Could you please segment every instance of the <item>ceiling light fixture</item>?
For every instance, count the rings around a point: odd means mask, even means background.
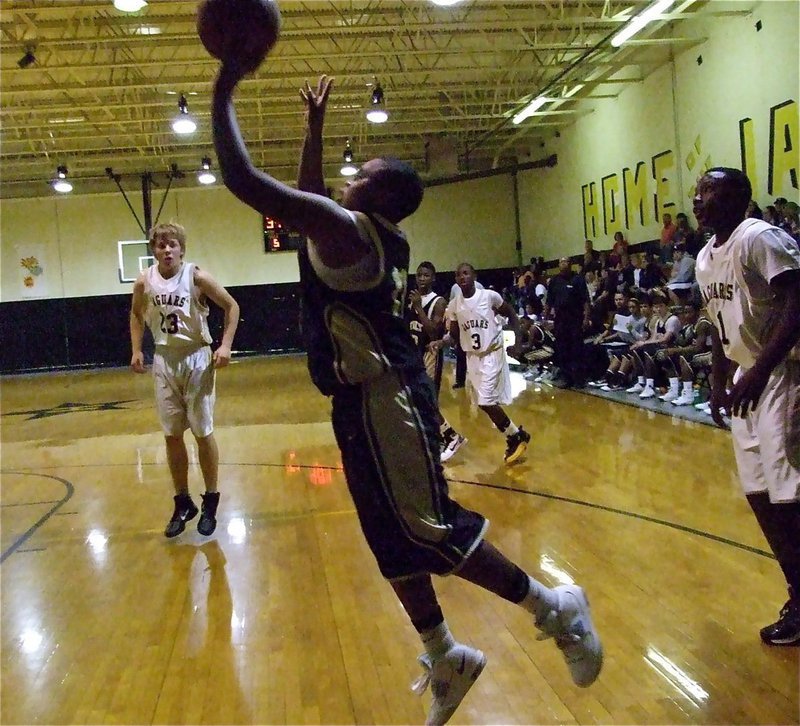
[[[534,114],[537,110],[550,101],[550,99],[543,96],[539,96],[532,101],[521,111],[512,118],[512,122],[517,125]]]
[[[371,122],[376,124],[385,123],[388,119],[388,114],[385,109],[384,98],[384,93],[380,84],[376,79],[374,88],[372,92],[370,107],[366,114],[366,118]]]
[[[53,189],[60,193],[70,193],[73,189],[72,184],[67,180],[68,170],[65,165],[59,165],[57,168],[57,173],[56,178],[52,182]]]
[[[213,184],[216,180],[215,175],[210,171],[211,167],[211,161],[209,157],[203,157],[201,164],[202,169],[198,174],[198,182],[205,185]]]
[[[147,2],[144,0],[113,0],[113,5],[117,10],[130,13],[137,12],[146,6]]]
[[[354,155],[351,146],[351,142],[348,137],[343,154],[344,165],[341,167],[340,172],[342,176],[352,176],[357,173],[357,169],[353,164]]]
[[[189,113],[187,100],[184,94],[181,94],[179,100],[179,113],[172,122],[172,128],[174,132],[181,135],[185,135],[193,133],[196,129],[197,125],[193,118]]]
[[[675,0],[659,0],[639,14],[633,17],[624,28],[611,39],[611,45],[615,47],[619,47],[625,42],[645,27],[649,23],[656,19],[657,16],[670,8]]]
[[[34,49],[31,47],[26,47],[24,54],[17,62],[18,67],[21,69],[27,68],[36,62],[37,60],[34,53]]]

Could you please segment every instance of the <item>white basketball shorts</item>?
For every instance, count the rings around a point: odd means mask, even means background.
[[[203,438],[213,433],[213,412],[215,400],[215,374],[210,347],[206,346],[188,353],[158,346],[154,355],[153,370],[157,410],[163,431],[168,436],[181,436],[188,427],[196,438]]]
[[[509,369],[505,349],[502,347],[483,356],[467,352],[466,360],[467,366],[467,385],[470,390],[474,402],[479,406],[506,405],[512,402],[512,394]]]
[[[745,494],[768,492],[771,503],[782,503],[800,501],[800,362],[788,361],[778,366],[773,372],[754,411],[749,412],[745,418],[732,417],[731,429],[738,471]],[[739,380],[744,371],[740,368],[734,376],[734,383]]]

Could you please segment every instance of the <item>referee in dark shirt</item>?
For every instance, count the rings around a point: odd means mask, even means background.
[[[554,361],[560,372],[560,378],[555,380],[553,384],[565,387],[583,387],[586,382],[586,373],[583,352],[583,330],[589,323],[590,305],[588,289],[582,276],[572,271],[569,258],[564,257],[559,260],[559,274],[551,278],[548,288],[546,316],[553,309],[555,314],[554,321],[555,350]]]

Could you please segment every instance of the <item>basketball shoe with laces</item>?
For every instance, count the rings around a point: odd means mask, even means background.
[[[504,457],[505,463],[510,464],[516,462],[524,456],[531,438],[530,434],[525,431],[521,426],[517,432],[507,437],[507,448]]]
[[[426,726],[439,726],[447,723],[458,707],[463,699],[482,671],[486,663],[486,657],[481,651],[458,643],[433,661],[427,653],[420,656],[418,660],[425,671],[411,686],[413,692],[421,696],[430,684],[432,695],[431,707],[426,722]]]
[[[592,622],[588,600],[583,589],[574,585],[564,585],[553,588],[558,596],[558,608],[550,611],[544,619],[536,622],[536,627],[542,631],[538,637],[539,641],[554,638],[567,663],[573,682],[580,687],[588,687],[596,680],[601,670],[603,661],[603,652],[601,642]]]
[[[208,492],[202,495],[202,505],[200,518],[197,525],[198,532],[205,536],[209,536],[215,531],[217,524],[216,515],[220,497],[219,492]]]
[[[453,457],[458,450],[468,441],[465,437],[455,432],[445,441],[441,452],[440,459],[443,464]]]
[[[770,645],[800,645],[800,598],[796,597],[790,588],[790,598],[781,610],[779,618],[776,622],[761,629],[760,635],[763,642]]]
[[[185,530],[186,523],[194,518],[198,513],[198,509],[192,500],[190,494],[178,494],[173,497],[174,501],[174,511],[164,533],[167,538],[171,538],[177,536]]]

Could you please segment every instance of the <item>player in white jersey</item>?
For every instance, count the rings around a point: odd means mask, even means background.
[[[475,271],[470,263],[461,263],[456,270],[456,281],[460,289],[447,306],[445,316],[449,323],[449,340],[458,336],[467,358],[467,378],[472,397],[476,405],[488,415],[497,429],[506,436],[507,447],[504,459],[506,463],[514,463],[523,457],[531,435],[512,422],[502,407],[512,402],[509,368],[503,341],[503,327],[497,319],[498,315],[508,319],[515,334],[515,350],[521,338],[517,313],[496,291],[476,288]],[[512,354],[519,357],[516,350]]]
[[[173,514],[165,530],[165,536],[173,538],[185,530],[185,523],[197,515],[198,509],[190,497],[188,486],[188,455],[183,436],[188,427],[197,440],[198,456],[206,490],[202,497],[202,510],[197,530],[206,537],[215,530],[219,495],[217,488],[219,455],[213,432],[213,410],[215,398],[215,368],[226,366],[230,360],[232,343],[239,317],[239,306],[229,293],[206,272],[195,265],[184,261],[186,236],[182,225],[170,223],[154,226],[150,236],[150,246],[157,263],[141,273],[134,286],[130,320],[130,331],[132,351],[131,366],[136,373],[145,373],[142,347],[145,325],[151,330],[155,344],[153,364],[156,404],[166,443],[167,459],[175,491]],[[212,355],[207,321],[208,311],[207,298],[224,310],[224,326],[221,344]]]
[[[716,232],[697,257],[696,276],[714,329],[712,344],[712,382],[711,411],[717,425],[724,425],[721,412],[723,407],[732,413],[731,428],[738,470],[747,499],[786,579],[790,596],[777,621],[761,630],[762,641],[776,645],[800,645],[800,359],[797,354],[800,329],[800,252],[792,239],[781,230],[757,219],[744,219],[752,193],[749,180],[739,169],[713,168],[698,181],[693,208],[699,224]],[[730,394],[724,390],[730,361],[739,365]]]
[[[430,261],[423,261],[418,265],[415,278],[417,288],[409,292],[405,315],[411,336],[423,359],[426,371],[434,386],[438,400],[441,384],[443,364],[443,350],[432,350],[429,346],[430,342],[441,339],[445,331],[444,312],[448,302],[433,290],[436,274],[435,266]],[[439,411],[439,423],[442,440],[441,462],[446,463],[467,442],[466,438],[457,432]]]

